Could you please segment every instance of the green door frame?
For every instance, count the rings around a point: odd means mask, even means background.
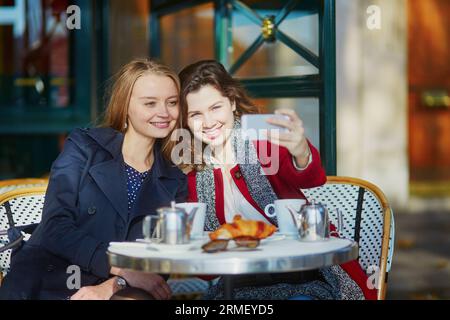
[[[315,97],[319,99],[320,146],[322,161],[328,175],[336,175],[336,73],[335,50],[335,0],[310,0],[301,2],[302,10],[318,12],[319,18],[319,56],[316,57],[298,43],[283,34],[281,40],[299,54],[318,67],[320,73],[316,75],[261,78],[240,80],[246,88],[255,98],[284,98]],[[227,48],[232,42],[231,25],[231,10],[234,5],[251,19],[255,19],[243,4],[235,0],[215,0],[215,51],[216,59],[222,63],[228,70],[234,71],[238,66],[232,66],[227,55]],[[152,57],[160,57],[160,18],[165,15],[210,1],[188,1],[160,0],[151,2],[150,15],[150,52]],[[298,5],[300,1],[288,1],[287,5],[281,11],[278,19],[283,19],[294,6]],[[252,51],[256,51],[257,47],[263,40],[259,39],[249,51],[248,55],[243,57],[244,60],[250,56]]]
[[[81,29],[70,31],[71,42],[75,43],[70,62],[71,78],[76,79],[71,91],[71,102],[65,109],[52,109],[46,108],[37,112],[35,107],[29,106],[18,108],[9,107],[9,108],[0,109],[0,134],[16,135],[17,134],[51,134],[67,132],[78,126],[86,126],[91,120],[92,69],[93,65],[91,57],[92,48],[93,12],[93,2],[90,0],[76,0],[72,2],[81,8]]]

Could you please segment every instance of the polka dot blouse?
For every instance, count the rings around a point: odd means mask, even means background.
[[[128,210],[130,211],[134,204],[136,200],[143,182],[147,177],[149,174],[150,170],[141,173],[132,167],[125,163],[125,168],[127,176],[127,180],[128,202]]]

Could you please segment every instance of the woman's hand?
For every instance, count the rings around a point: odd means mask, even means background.
[[[271,124],[286,128],[290,131],[286,133],[281,133],[277,136],[268,134],[268,137],[271,142],[287,148],[296,161],[297,165],[303,168],[307,166],[311,152],[308,143],[304,134],[304,130],[303,123],[294,110],[288,109],[280,109],[275,111],[275,114],[287,115],[290,119],[286,120],[275,118],[268,119],[267,122]]]
[[[88,286],[80,288],[73,296],[71,296],[70,300],[109,300],[112,296],[117,290],[115,284],[115,277],[110,279],[98,285],[94,286]]]
[[[166,281],[160,275],[153,273],[147,273],[135,271],[121,270],[119,275],[123,277],[127,282],[129,286],[141,289],[147,292],[152,295],[155,299],[160,300],[166,300],[171,298],[172,294],[171,290]]]

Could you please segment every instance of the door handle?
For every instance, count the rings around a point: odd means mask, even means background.
[[[450,98],[449,94],[446,90],[442,90],[436,89],[438,90],[426,90],[422,92],[421,97],[422,102],[425,107],[430,108],[450,108]]]

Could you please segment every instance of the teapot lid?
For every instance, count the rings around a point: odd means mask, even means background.
[[[309,208],[317,209],[318,208],[324,208],[324,205],[319,202],[316,202],[313,198],[310,203],[302,205]]]
[[[169,207],[161,207],[157,209],[157,212],[161,214],[162,213],[166,214],[167,213],[180,213],[187,214],[185,210],[183,208],[177,207],[175,201],[171,201],[171,206]]]

